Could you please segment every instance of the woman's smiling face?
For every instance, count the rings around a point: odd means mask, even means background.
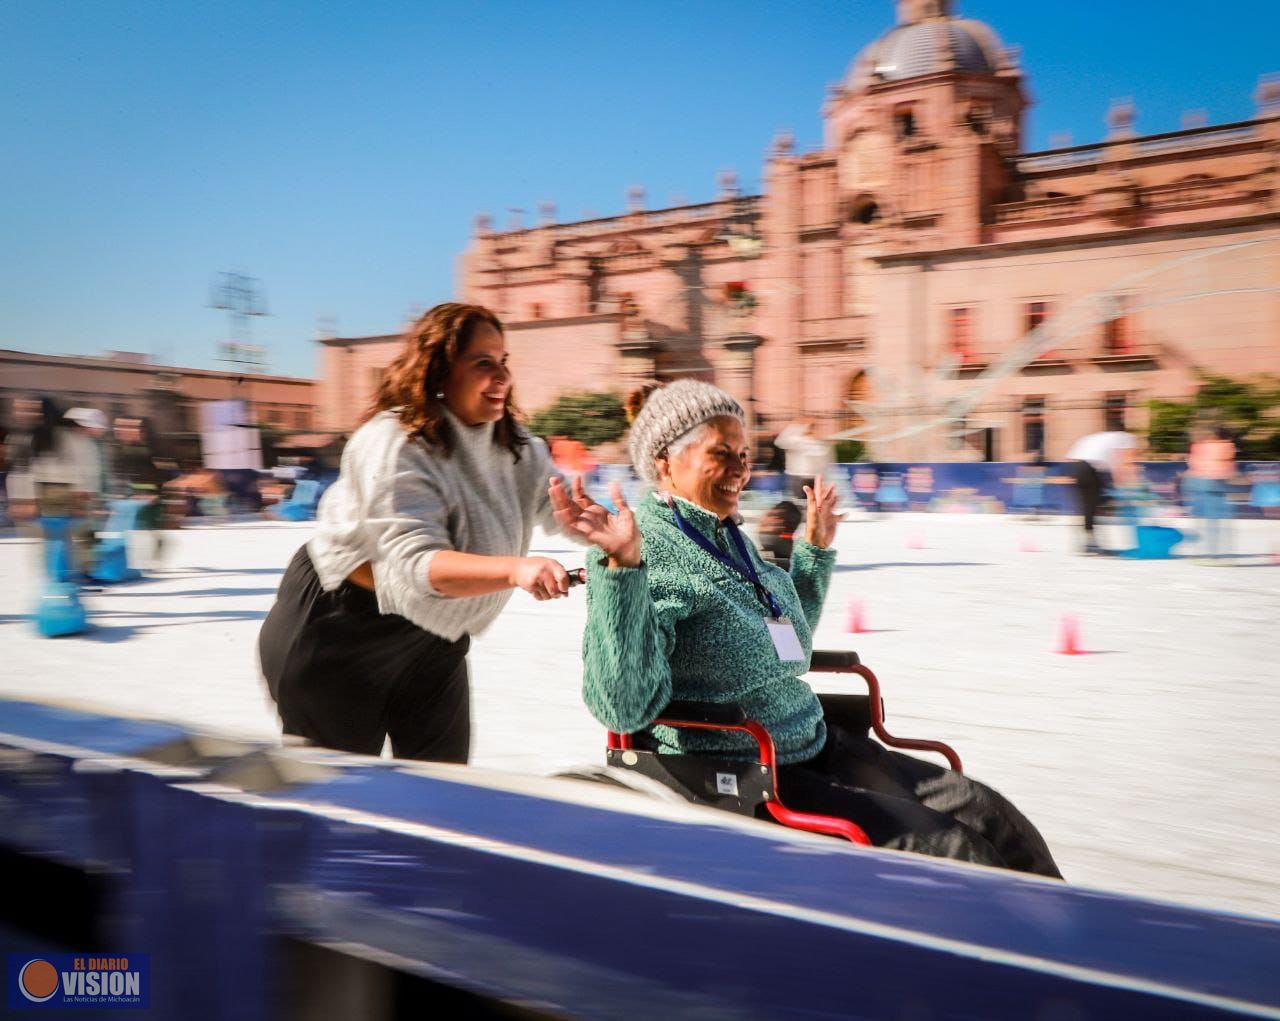
[[[464,424],[473,425],[498,421],[503,417],[512,382],[503,335],[486,321],[475,324],[471,338],[457,357],[443,386],[445,404]]]
[[[750,452],[741,420],[731,416],[713,418],[698,428],[692,442],[682,446],[677,440],[675,454],[658,458],[659,481],[673,494],[691,502],[722,518],[737,514],[741,490],[745,488],[750,477]]]

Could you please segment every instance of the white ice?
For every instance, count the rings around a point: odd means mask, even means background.
[[[1236,523],[1233,556],[1212,560],[1134,561],[1076,556],[1076,531],[1066,522],[1027,523],[1007,516],[909,515],[849,521],[839,529],[840,562],[817,635],[819,648],[856,648],[885,684],[889,729],[901,735],[944,739],[958,748],[968,772],[1001,790],[1041,828],[1069,881],[1249,913],[1280,917],[1280,742],[1280,522]],[[192,527],[172,534],[165,569],[142,581],[85,595],[96,630],[75,638],[42,639],[27,620],[39,587],[37,545],[21,539],[0,540],[0,695],[67,703],[165,719],[244,738],[275,739],[279,725],[256,668],[256,637],[284,566],[311,526],[263,522]],[[474,766],[543,774],[603,757],[603,732],[581,706],[579,661],[585,599],[578,589],[568,599],[541,604],[518,592],[496,625],[473,644]],[[1055,654],[1062,615],[1077,614],[1085,656]],[[539,536],[536,548],[578,566],[584,554],[560,539]],[[850,600],[861,601],[868,634],[846,634]],[[815,686],[838,691],[842,682],[826,677]]]

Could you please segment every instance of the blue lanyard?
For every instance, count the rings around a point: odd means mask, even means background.
[[[674,516],[675,522],[682,533],[719,562],[730,568],[743,577],[752,585],[758,598],[775,620],[783,616],[782,608],[774,596],[763,584],[749,554],[737,525],[730,519],[725,519],[724,523],[742,560],[741,566],[685,520],[679,512],[672,498],[667,496],[666,501]]]

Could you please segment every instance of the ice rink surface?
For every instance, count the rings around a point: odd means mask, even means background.
[[[1280,917],[1280,557],[1280,521],[1235,524],[1235,554],[1215,560],[1136,561],[1075,556],[1076,531],[1066,522],[1029,523],[1005,516],[908,515],[848,521],[839,528],[839,564],[816,640],[820,648],[856,648],[884,683],[889,729],[899,735],[941,738],[958,748],[968,772],[1003,791],[1042,829],[1069,881],[1248,913]],[[256,638],[283,569],[312,526],[262,522],[192,527],[172,534],[164,569],[141,581],[85,595],[95,629],[84,636],[40,639],[27,619],[38,590],[38,546],[21,538],[0,541],[0,694],[174,720],[203,730],[256,739],[276,739],[279,725],[256,668]],[[581,705],[579,663],[586,599],[579,589],[565,600],[540,604],[518,591],[495,626],[471,647],[474,706],[473,765],[541,774],[603,757],[603,732]],[[1054,652],[1063,614],[1077,615],[1084,655],[1067,657]],[[537,537],[536,550],[580,566],[584,552],[558,537]],[[847,634],[848,606],[854,598],[862,603],[867,634]],[[840,691],[840,681],[827,677],[814,686]]]

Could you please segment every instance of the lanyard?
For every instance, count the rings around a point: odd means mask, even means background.
[[[743,577],[752,585],[758,598],[775,620],[782,617],[782,608],[774,596],[763,584],[752,560],[749,555],[738,527],[731,519],[725,519],[724,523],[742,560],[741,566],[685,520],[676,507],[673,499],[667,495],[667,503],[674,516],[675,522],[680,531],[711,556]]]

